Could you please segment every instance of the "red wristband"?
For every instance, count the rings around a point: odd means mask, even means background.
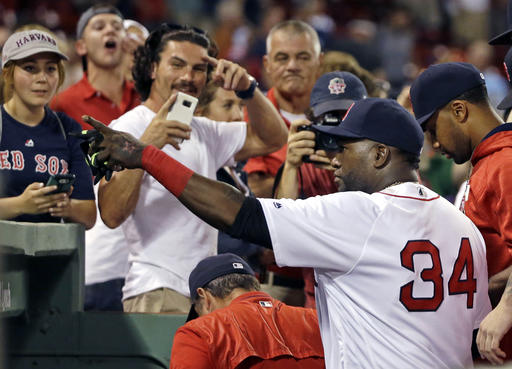
[[[194,172],[174,159],[155,147],[150,145],[143,150],[142,157],[142,167],[173,194],[177,197],[179,197],[185,188],[189,180],[193,176]]]

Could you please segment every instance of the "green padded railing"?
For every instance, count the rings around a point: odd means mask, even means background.
[[[42,369],[77,369],[82,368],[107,369],[148,369],[168,367],[174,333],[185,321],[186,315],[144,314],[132,314],[108,312],[83,312],[84,278],[84,228],[78,224],[20,223],[0,220],[0,368],[19,369],[35,368]]]

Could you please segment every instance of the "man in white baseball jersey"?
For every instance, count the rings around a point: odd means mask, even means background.
[[[309,267],[315,268],[317,306],[327,368],[456,368],[472,366],[471,348],[472,332],[490,309],[487,293],[487,272],[484,243],[480,234],[470,220],[437,194],[417,183],[416,169],[423,142],[423,132],[413,117],[394,100],[370,98],[354,103],[339,126],[319,126],[314,129],[330,136],[338,145],[338,151],[331,153],[339,193],[300,200],[249,199],[230,187],[198,175],[155,148],[140,143],[123,133],[116,133],[87,118],[104,136],[103,142],[97,143],[94,150],[100,150],[98,163],[108,159],[108,166],[120,165],[130,168],[144,168],[168,189],[186,206],[205,221],[236,236],[274,248],[278,265]]]

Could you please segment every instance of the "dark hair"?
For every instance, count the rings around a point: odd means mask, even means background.
[[[151,75],[153,63],[160,63],[160,56],[168,41],[187,41],[198,45],[208,50],[208,55],[216,57],[218,50],[207,34],[203,31],[195,27],[176,25],[164,23],[150,33],[143,46],[139,46],[135,52],[132,73],[136,88],[143,101],[149,97],[150,92],[153,81]]]
[[[464,92],[452,100],[464,100],[476,105],[489,104],[487,89],[485,84],[482,84],[475,87]]]
[[[211,281],[206,285],[203,288],[211,293],[215,297],[223,299],[229,295],[234,289],[239,288],[249,291],[260,291],[260,285],[257,279],[253,275],[249,274],[232,273],[217,278]],[[195,304],[198,302],[199,298],[197,300],[192,302]]]

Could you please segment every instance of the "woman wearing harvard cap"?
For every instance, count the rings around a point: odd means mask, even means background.
[[[21,27],[10,36],[3,47],[2,60],[2,76],[4,103],[1,107],[0,122],[0,219],[35,222],[60,222],[64,220],[83,224],[88,229],[94,225],[96,213],[91,173],[86,163],[77,138],[70,136],[69,132],[82,130],[80,125],[65,114],[54,112],[46,106],[64,80],[64,69],[62,61],[69,59],[59,49],[55,38],[46,28],[36,25]],[[56,186],[44,186],[50,176],[69,173],[75,175],[74,187],[67,193],[50,194],[56,190]]]

